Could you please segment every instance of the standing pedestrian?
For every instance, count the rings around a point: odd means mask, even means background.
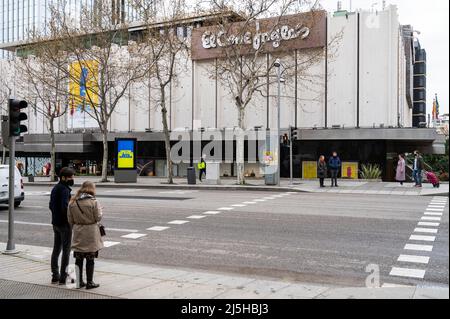
[[[60,170],[60,179],[59,183],[55,185],[51,192],[49,205],[52,215],[52,222],[54,234],[54,244],[51,258],[52,284],[56,284],[59,283],[61,285],[65,284],[67,279],[67,267],[69,263],[72,230],[67,218],[67,209],[71,195],[71,189],[70,187],[74,185],[74,171],[69,168],[65,167]],[[62,249],[61,268],[58,267],[58,260]]]
[[[415,150],[414,153],[415,157],[413,167],[413,175],[415,182],[415,187],[422,187],[422,177],[423,163],[423,159],[419,152],[420,151]]]
[[[402,186],[405,181],[406,179],[405,171],[406,167],[404,156],[405,158],[404,154],[399,154],[398,159],[398,161],[396,171],[396,179]]]
[[[326,178],[327,170],[327,165],[325,159],[325,158],[322,154],[319,158],[317,169],[317,174],[320,181],[320,187],[325,187],[324,184],[324,179]]]
[[[199,164],[198,162],[199,175],[199,179],[201,183],[202,181],[202,176],[204,173],[206,177],[206,164],[203,158],[201,158]]]
[[[337,152],[333,152],[332,155],[332,156],[329,160],[329,161],[328,165],[330,169],[331,179],[331,187],[335,186],[338,187],[337,183],[337,179],[338,173],[341,167],[341,161],[337,154]]]
[[[96,191],[94,183],[85,181],[70,202],[68,209],[68,218],[69,222],[73,227],[73,238],[72,249],[74,252],[75,263],[77,267],[77,288],[86,287],[86,289],[92,289],[100,286],[93,281],[94,269],[94,259],[98,257],[99,250],[103,248],[103,243],[98,222],[102,220],[102,210],[98,202],[95,197]],[[83,264],[85,258],[86,260],[86,270],[87,284],[82,280],[83,274]]]

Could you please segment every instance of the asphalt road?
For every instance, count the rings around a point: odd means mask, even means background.
[[[365,286],[367,276],[366,267],[371,264],[379,266],[381,283],[449,286],[449,267],[448,201],[434,242],[413,242],[409,239],[433,197],[390,196],[355,194],[310,194],[304,193],[286,194],[273,198],[279,193],[242,191],[184,191],[128,189],[98,189],[98,199],[104,208],[104,224],[107,229],[107,241],[114,245],[101,250],[101,258],[139,262],[152,264],[265,276],[308,283],[329,284],[343,286]],[[16,243],[52,247],[52,233],[48,205],[50,188],[27,186],[26,199],[16,211]],[[388,275],[393,267],[412,268],[426,270],[424,279]],[[0,242],[7,242],[7,206],[0,206]],[[396,261],[401,254],[430,256],[428,264],[420,264]],[[407,244],[433,245],[432,252],[403,250]],[[130,234],[142,234],[146,235],[135,239],[121,237]],[[154,226],[171,227],[163,230],[146,230]],[[187,223],[167,224],[173,221],[188,221]],[[203,214],[208,211],[219,211],[219,214]],[[206,216],[200,219],[187,218],[193,216]],[[225,207],[233,210],[217,210]],[[256,202],[266,197],[272,198]]]

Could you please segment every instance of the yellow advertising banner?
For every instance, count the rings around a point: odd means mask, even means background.
[[[317,162],[315,161],[303,161],[302,164],[302,175],[304,179],[313,179],[317,178]]]
[[[71,114],[73,114],[75,110],[83,110],[98,106],[99,102],[98,91],[98,62],[93,60],[86,60],[81,62],[79,61],[73,62],[69,67],[70,80],[69,83],[70,105]]]
[[[358,162],[342,162],[341,173],[342,178],[354,179],[358,179],[358,166],[359,168]]]

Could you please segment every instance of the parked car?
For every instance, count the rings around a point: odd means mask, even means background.
[[[8,204],[9,200],[9,165],[0,165],[0,204]],[[24,193],[23,179],[17,167],[15,167],[15,172],[14,203],[14,207],[18,207],[25,198]]]

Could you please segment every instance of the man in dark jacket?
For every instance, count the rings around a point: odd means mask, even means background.
[[[329,160],[328,166],[330,170],[331,178],[331,187],[335,186],[338,187],[337,183],[337,179],[338,173],[341,167],[341,161],[336,152],[333,152],[332,156]]]
[[[74,185],[74,171],[71,169],[66,167],[61,169],[60,174],[60,182],[54,186],[51,192],[49,207],[52,214],[52,222],[54,234],[54,245],[51,258],[52,282],[54,284],[58,283],[63,286],[66,282],[67,276],[66,270],[69,263],[70,252],[71,244],[72,230],[68,222],[67,213],[68,204],[71,197],[71,189],[70,187]],[[61,267],[59,272],[58,260],[62,249]]]
[[[415,150],[414,153],[415,157],[413,165],[413,176],[415,183],[415,187],[422,187],[422,175],[423,165],[424,167],[423,159],[419,152],[420,151]]]

